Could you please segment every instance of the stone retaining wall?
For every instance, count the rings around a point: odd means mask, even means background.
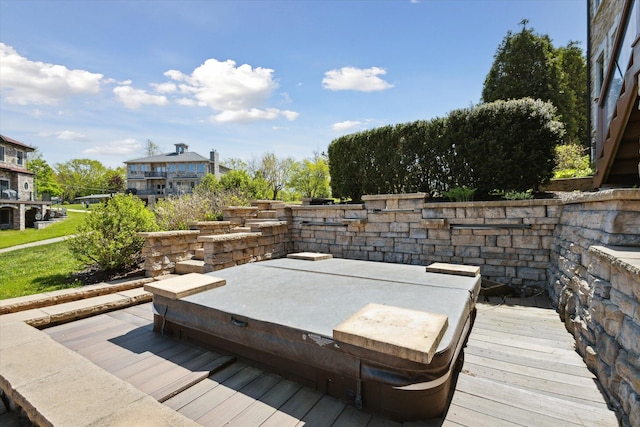
[[[590,369],[595,372],[610,400],[622,416],[622,425],[640,425],[640,190],[612,190],[589,194],[575,195],[565,201],[560,221],[554,233],[549,289],[552,301],[558,305],[558,311],[567,328],[575,337],[577,350],[584,358]]]
[[[292,213],[292,235],[294,251],[326,252],[338,257],[398,263],[425,265],[435,262],[468,264],[481,266],[483,278],[507,284],[524,294],[541,291],[548,284],[547,273],[553,239],[553,231],[561,214],[561,202],[557,200],[540,200],[483,202],[425,203],[425,194],[363,196],[363,205],[290,206]]]
[[[253,224],[248,232],[233,233],[199,237],[198,241],[204,246],[204,269],[205,273],[247,263],[286,256],[290,251],[291,247],[287,223],[279,221]]]
[[[142,255],[144,258],[144,267],[147,277],[156,277],[174,272],[176,262],[188,260],[194,258],[196,250],[203,246],[197,240],[200,234],[200,230],[178,230],[174,231],[154,232],[145,232],[137,234],[146,239],[142,251]]]

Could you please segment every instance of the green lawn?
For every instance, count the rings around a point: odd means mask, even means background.
[[[82,221],[86,214],[81,212],[68,212],[68,217],[43,229],[38,230],[30,228],[23,231],[15,230],[0,230],[0,249],[27,243],[74,234],[78,226]]]
[[[2,253],[0,257],[0,299],[9,298],[80,286],[80,282],[70,283],[69,278],[73,272],[82,270],[84,266],[71,255],[65,242],[56,243]]]

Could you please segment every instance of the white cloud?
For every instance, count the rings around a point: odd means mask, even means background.
[[[175,84],[170,82],[165,82],[167,83],[155,84],[151,84],[155,89],[158,93],[173,93],[177,92],[178,88]]]
[[[298,117],[299,113],[287,110],[283,111],[273,108],[265,109],[263,110],[254,108],[247,110],[227,110],[212,116],[210,121],[217,123],[240,122],[251,122],[261,120],[273,120],[282,116],[291,121],[295,120]]]
[[[176,100],[179,105],[210,107],[215,113],[210,119],[217,123],[230,122],[247,122],[259,120],[273,120],[283,116],[289,120],[294,120],[299,116],[296,112],[271,108],[264,108],[266,103],[278,86],[273,77],[274,70],[245,64],[237,66],[234,60],[219,61],[215,59],[208,59],[190,74],[185,74],[177,70],[169,70],[163,74],[174,82],[166,83],[173,84],[183,97]]]
[[[139,152],[142,148],[142,144],[135,139],[131,138],[111,142],[103,145],[99,145],[83,150],[82,154],[98,155],[121,156],[125,156],[132,155]]]
[[[168,104],[167,98],[163,95],[156,95],[150,94],[143,90],[139,89],[135,89],[130,86],[119,86],[113,89],[113,91],[118,98],[127,108],[136,109],[143,105],[154,105],[163,106]]]
[[[361,121],[352,121],[348,120],[342,122],[334,123],[331,127],[332,130],[337,131],[346,131],[355,129],[359,127],[362,123]]]
[[[56,138],[59,139],[63,140],[80,141],[86,141],[89,139],[84,134],[72,131],[66,130],[65,131],[61,131],[56,133]]]
[[[2,90],[2,95],[6,101],[13,104],[26,105],[32,104],[41,105],[56,105],[71,95],[86,94],[95,94],[99,93],[103,75],[79,69],[70,70],[64,66],[29,60],[19,54],[10,46],[0,42],[0,86]]]
[[[336,91],[341,90],[350,90],[367,92],[380,91],[392,88],[394,86],[377,76],[386,74],[386,70],[378,67],[373,67],[366,69],[360,69],[353,67],[342,67],[344,68],[331,70],[325,73],[325,76],[322,81],[323,88]]]

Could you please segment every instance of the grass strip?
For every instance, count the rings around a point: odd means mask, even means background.
[[[73,257],[69,251],[66,242],[61,242],[3,253],[0,258],[0,299],[5,299],[68,288],[79,287],[82,283],[70,280],[72,274],[83,269],[84,265]]]
[[[22,231],[18,230],[4,230],[0,231],[0,249],[23,244],[59,237],[75,234],[78,226],[83,220],[86,214],[81,212],[68,212],[67,218],[59,221],[43,229],[37,230],[32,228],[26,229]]]

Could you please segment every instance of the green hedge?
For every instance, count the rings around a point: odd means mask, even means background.
[[[341,137],[331,142],[328,149],[332,191],[335,198],[358,200],[365,194],[389,194],[420,192],[438,193],[463,186],[476,189],[479,196],[495,191],[525,191],[537,188],[552,177],[555,164],[554,148],[563,141],[564,131],[561,123],[556,120],[556,110],[551,103],[526,98],[517,100],[491,102],[467,109],[453,110],[447,117],[383,127]]]

